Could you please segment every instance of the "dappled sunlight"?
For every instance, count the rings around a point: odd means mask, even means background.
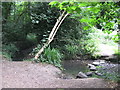
[[[105,44],[99,44],[99,50],[100,50],[99,54],[103,56],[110,56],[114,54],[115,54],[115,49],[118,49],[118,47],[113,46]]]

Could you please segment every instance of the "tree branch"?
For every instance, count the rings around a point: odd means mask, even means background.
[[[56,34],[56,33],[58,30],[64,19],[67,17],[68,13],[66,15],[65,12],[67,11],[63,11],[62,15],[60,16],[59,17],[52,30],[47,41],[44,45],[35,56],[34,58],[36,59],[34,60],[38,59],[38,58],[40,55],[44,50],[52,41],[54,37]]]

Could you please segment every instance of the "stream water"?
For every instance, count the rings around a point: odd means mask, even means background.
[[[64,60],[62,64],[64,69],[65,69],[63,72],[64,74],[74,77],[78,74],[78,72],[82,71],[83,72],[89,71],[88,70],[87,66],[86,68],[86,63],[80,60]]]
[[[80,72],[84,72],[84,73],[90,70],[89,69],[87,66],[88,63],[92,63],[94,61],[92,60],[87,60],[83,61],[79,60],[64,60],[62,64],[64,69],[65,69],[63,72],[66,76],[65,80],[66,79],[68,78],[69,80],[69,77],[75,78],[78,73]],[[101,69],[101,72],[104,72],[101,74],[105,74],[105,77],[104,75],[100,77],[103,77],[109,79],[116,79],[120,77],[119,71],[120,69],[120,64],[106,63],[104,64],[103,65],[104,69]]]

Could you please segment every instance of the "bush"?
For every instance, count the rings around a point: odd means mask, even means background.
[[[29,54],[31,55],[35,55],[41,48],[41,45],[39,43],[34,49],[33,47],[33,51]]]
[[[7,59],[12,59],[12,58],[17,51],[19,51],[18,48],[13,44],[11,43],[7,45],[3,45],[3,50],[2,48],[3,53],[2,53],[4,57],[9,58]]]
[[[91,39],[85,40],[83,38],[83,42],[82,40],[79,40],[79,51],[81,55],[89,55],[90,59],[92,57],[96,57],[95,51],[96,53],[97,51],[97,45],[92,37]]]
[[[32,33],[31,33],[27,34],[27,35],[26,39],[30,42],[34,44],[37,44],[37,38],[36,34]]]
[[[69,45],[65,45],[64,56],[65,59],[75,59],[76,57],[76,55],[78,51],[78,46],[76,45],[71,45],[67,44]]]
[[[61,65],[62,54],[59,52],[60,51],[54,48],[51,49],[49,46],[48,48],[46,48],[44,52],[43,51],[43,55],[42,53],[39,58],[37,58],[39,59],[35,61],[38,62],[43,62],[55,65],[55,66],[61,68],[62,70]],[[33,51],[35,51],[32,53],[37,54],[34,52],[38,52],[40,50],[41,46],[39,44],[37,49],[36,47]]]
[[[98,37],[99,36],[95,35],[95,30],[92,29],[88,30],[84,31],[86,30],[81,31],[83,30],[78,31],[83,33],[79,33],[79,35],[80,37],[75,39],[74,37],[71,39],[66,39],[67,45],[66,45],[61,48],[61,52],[62,50],[64,54],[64,58],[67,59],[76,59],[77,57],[81,57],[85,58],[84,57],[87,59],[88,58],[96,58],[99,56],[95,53],[98,51],[98,46],[99,42]]]

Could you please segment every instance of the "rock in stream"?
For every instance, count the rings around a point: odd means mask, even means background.
[[[80,71],[76,77],[77,78],[87,78],[88,77],[85,73],[81,72]]]

